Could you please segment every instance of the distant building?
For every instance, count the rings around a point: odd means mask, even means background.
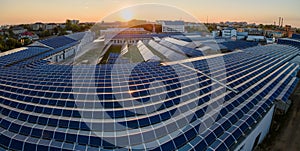
[[[79,20],[67,20],[70,21],[71,24],[79,24]]]
[[[162,32],[185,32],[185,25],[183,21],[161,21],[162,28]]]
[[[296,29],[291,27],[291,25],[286,25],[285,28],[286,33],[287,37],[290,37],[288,38],[292,37],[293,34],[296,33]]]
[[[15,35],[18,35],[27,31],[27,29],[25,29],[22,27],[16,26],[18,27],[14,27],[13,26],[12,31]]]
[[[248,36],[248,32],[237,32],[237,39],[239,40],[243,40],[247,38]]]
[[[53,30],[56,26],[57,28],[57,24],[53,23],[48,23],[50,24],[46,24],[45,27],[46,30]]]
[[[244,33],[245,36],[247,32],[248,35],[246,36],[246,40],[249,41],[257,41],[255,42],[261,41],[265,41],[264,30],[257,28],[239,28],[237,29],[239,34],[238,35],[238,39],[242,38],[241,34]]]
[[[212,31],[212,35],[214,38],[220,36],[220,31]]]
[[[226,28],[222,30],[222,37],[225,38],[230,38],[237,37],[237,30],[233,28]]]
[[[38,40],[39,38],[39,36],[32,32],[25,31],[27,32],[22,33],[19,35],[19,39],[27,38],[31,40]]]
[[[283,38],[285,36],[285,32],[274,32],[273,35],[274,38]]]
[[[265,32],[261,29],[255,28],[238,28],[237,31],[240,32],[248,32],[249,35],[263,35],[264,33]]]
[[[101,36],[115,35],[120,34],[145,34],[149,32],[143,29],[145,28],[109,28],[105,30],[100,30]]]
[[[60,28],[66,28],[66,24],[64,23],[62,23],[58,25]]]
[[[140,39],[128,36],[116,36],[119,35],[139,35],[146,34],[149,32],[143,29],[145,28],[109,28],[105,30],[100,30],[100,34],[102,35],[105,40],[105,44],[108,44],[106,43],[111,42],[115,44],[124,44],[125,42],[132,43],[137,43]],[[115,38],[118,37],[120,38]],[[115,40],[112,40],[113,39]]]
[[[11,27],[8,25],[2,25],[1,24],[0,29],[9,29]]]
[[[275,38],[266,38],[266,40],[267,44],[271,44],[275,43]]]
[[[1,29],[0,31],[0,35],[3,35],[1,36],[5,35],[9,35],[9,32],[7,30]]]
[[[192,27],[201,27],[201,24],[200,23],[190,22],[185,22],[185,26]]]
[[[254,41],[258,42],[261,41],[265,41],[265,36],[255,35],[248,35],[247,40],[248,41]]]
[[[31,25],[32,26],[32,30],[36,31],[41,29],[44,30],[45,29],[45,25],[43,23],[39,22],[36,23]]]
[[[265,34],[267,37],[271,37],[274,38],[272,37],[277,38],[283,38],[285,36],[286,32],[282,31],[267,30],[266,32],[265,30]]]

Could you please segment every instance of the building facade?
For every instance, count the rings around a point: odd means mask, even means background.
[[[184,33],[185,31],[185,23],[182,21],[161,21],[162,28],[162,32],[168,33],[171,32],[179,32]]]
[[[233,28],[226,28],[222,30],[222,37],[225,38],[230,38],[237,37],[237,30]]]

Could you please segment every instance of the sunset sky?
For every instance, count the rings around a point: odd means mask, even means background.
[[[300,0],[150,0],[152,1],[146,0],[0,0],[0,25],[11,24],[31,23],[38,22],[65,22],[66,19],[78,19],[82,22],[94,22],[101,21],[102,19],[119,10],[134,5],[149,3],[155,3],[174,6],[192,15],[201,22],[206,22],[208,16],[208,22],[233,21],[246,21],[249,23],[256,23],[273,24],[275,20],[278,24],[278,17],[284,17],[284,23],[289,24],[293,26],[300,27]],[[151,8],[155,13],[151,14],[138,15],[143,11],[133,11],[128,14],[134,18],[150,20],[161,19],[159,14],[166,13],[165,17],[172,19],[184,19],[184,17],[176,14],[175,12],[167,13],[162,10]],[[143,18],[138,18],[142,16]]]

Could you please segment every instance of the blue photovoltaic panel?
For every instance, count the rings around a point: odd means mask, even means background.
[[[68,65],[50,64],[42,59],[78,44],[78,40],[82,38],[82,34],[72,36],[52,38],[41,42],[55,49],[36,47],[29,47],[25,50],[8,55],[0,57],[1,65],[6,67],[0,69],[0,133],[0,149],[21,150],[27,148],[35,148],[39,150],[59,149],[72,150],[122,149],[126,146],[133,150],[139,148],[147,150],[149,145],[154,150],[184,150],[188,149],[203,150],[231,150],[247,136],[272,107],[275,99],[280,98],[285,101],[292,92],[298,81],[296,75],[300,66],[287,62],[299,53],[299,48],[282,45],[272,45],[249,47],[251,45],[237,44],[239,48],[247,48],[240,52],[226,54],[221,56],[195,60],[190,62],[195,70],[202,71],[195,73],[191,69],[178,65],[161,65],[157,62],[142,62],[138,64],[130,64],[128,60],[120,59],[119,54],[110,53],[108,59],[109,64],[93,66],[86,65],[77,67]],[[185,59],[182,55],[198,56],[202,55],[196,50],[172,43],[162,41],[161,43],[151,42],[150,46],[170,60],[180,60]],[[218,80],[240,92],[222,91],[223,87],[216,85],[214,80],[200,73],[215,75]],[[145,45],[140,43],[138,47],[145,61],[156,57]],[[212,114],[205,114],[212,105],[218,105],[219,97],[224,92],[224,102],[220,111]],[[202,125],[209,121],[213,122],[203,129]],[[151,113],[143,114],[142,111],[153,110]],[[115,71],[115,64],[119,64],[119,68]],[[184,115],[191,115],[188,121]],[[97,136],[97,132],[101,132],[101,137]],[[223,59],[222,65],[218,60]],[[125,75],[130,78],[124,80]],[[79,90],[84,93],[75,92]]]
[[[76,40],[63,36],[58,36],[60,37],[56,37],[43,40],[39,41],[39,42],[55,49],[56,48],[58,48],[74,42],[76,41]]]

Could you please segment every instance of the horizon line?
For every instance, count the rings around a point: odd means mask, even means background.
[[[20,23],[16,23],[0,24],[0,26],[9,26],[26,25],[38,23],[43,23],[47,24],[52,23],[61,24],[65,23],[66,20],[75,20],[79,20],[79,23],[100,23],[103,21],[80,21],[80,19],[65,19],[65,21],[61,22],[62,21],[38,21],[32,22]],[[222,22],[224,23],[229,22],[233,22],[240,23],[245,22],[249,25],[250,24],[261,25],[259,24],[266,25],[275,25],[271,23],[261,23],[257,22],[239,21],[230,21],[230,20],[214,22],[208,22],[206,23],[205,21],[201,22],[197,22],[187,21],[183,19],[178,19],[174,20],[175,19],[169,21],[178,21],[178,20],[186,22],[194,23],[207,24],[207,23],[212,24],[218,24]],[[120,22],[125,23],[134,20],[140,20],[148,22],[155,22],[163,19],[158,19],[154,21],[153,20],[141,19],[132,19],[128,21],[114,20],[116,21],[108,21],[102,20],[107,23]],[[288,25],[289,25],[295,28],[300,28],[300,26],[295,26],[291,24],[286,24],[283,26]],[[278,26],[277,24],[274,26]],[[166,20],[168,20],[167,18]]]

